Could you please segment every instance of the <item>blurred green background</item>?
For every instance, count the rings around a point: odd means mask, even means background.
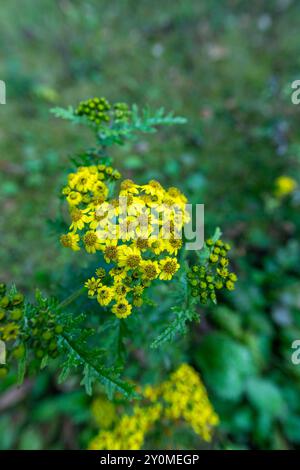
[[[36,286],[53,295],[60,282],[60,272],[70,255],[62,250],[49,222],[56,218],[59,209],[58,194],[64,180],[70,155],[93,143],[86,132],[55,119],[48,112],[52,106],[74,104],[91,96],[105,96],[112,101],[124,101],[154,108],[162,106],[188,118],[188,124],[140,138],[136,143],[115,151],[115,164],[123,174],[144,182],[151,178],[180,187],[193,203],[205,203],[207,236],[218,224],[234,248],[234,266],[240,278],[237,290],[204,316],[200,325],[190,327],[188,361],[199,369],[221,421],[214,448],[294,448],[300,445],[300,366],[291,364],[292,341],[300,338],[300,272],[299,215],[300,195],[298,190],[284,198],[275,198],[275,180],[285,174],[299,181],[300,139],[299,132],[299,106],[291,104],[291,82],[300,78],[299,30],[300,4],[297,0],[232,1],[206,0],[162,1],[46,0],[10,0],[2,3],[0,22],[1,63],[0,78],[7,83],[7,104],[0,107],[1,280],[14,283],[31,296]],[[50,373],[43,373],[34,381],[28,379],[20,390],[4,386],[0,398],[0,448],[82,448],[93,433],[88,399],[73,383],[58,387]],[[188,446],[181,435],[178,446]]]

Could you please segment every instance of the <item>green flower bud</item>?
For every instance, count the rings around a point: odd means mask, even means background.
[[[226,282],[226,288],[230,291],[234,290],[235,286],[233,282],[229,280]]]
[[[223,282],[220,280],[219,280],[215,282],[215,288],[219,290],[223,288]]]
[[[57,334],[61,334],[63,331],[63,326],[59,325],[58,324],[55,328],[55,333]]]
[[[0,295],[4,295],[6,292],[6,284],[4,283],[0,283]]]
[[[4,309],[2,308],[0,308],[0,321],[4,319],[6,315],[6,313]]]
[[[0,367],[0,379],[1,379],[5,378],[8,372],[8,369],[5,367]]]
[[[24,344],[20,344],[20,345],[16,347],[13,351],[13,355],[16,359],[20,359],[24,357],[25,352],[25,348]]]
[[[54,340],[52,340],[49,345],[49,350],[52,351],[56,349],[57,347],[57,342]]]
[[[49,341],[53,336],[53,333],[49,330],[45,331],[42,335],[42,337],[45,341]]]
[[[133,305],[137,307],[141,307],[143,304],[143,299],[140,297],[135,297],[133,300]]]
[[[219,258],[218,255],[214,254],[210,254],[210,257],[209,258],[212,263],[216,263],[217,262]]]
[[[35,354],[36,358],[41,359],[43,358],[45,354],[43,350],[41,349],[39,349],[35,351]]]
[[[21,319],[23,315],[23,311],[20,309],[13,309],[10,314],[11,319],[17,321]]]
[[[8,296],[4,296],[4,298],[3,296],[1,300],[0,298],[0,307],[5,308],[9,305],[9,300]]]

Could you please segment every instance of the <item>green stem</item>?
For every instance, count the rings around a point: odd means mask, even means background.
[[[86,289],[85,287],[81,287],[81,288],[74,292],[68,297],[61,302],[58,306],[59,310],[60,309],[64,308],[70,304],[86,291]]]

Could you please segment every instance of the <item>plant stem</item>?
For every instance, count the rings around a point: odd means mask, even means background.
[[[58,306],[59,310],[60,309],[64,308],[70,304],[86,291],[86,289],[85,287],[81,287],[81,288],[72,293],[72,294],[61,302]]]

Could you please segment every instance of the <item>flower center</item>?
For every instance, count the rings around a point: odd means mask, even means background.
[[[86,235],[85,233],[84,240],[85,244],[89,246],[93,246],[95,245],[97,241],[97,237],[95,233],[87,233]]]
[[[127,257],[127,265],[132,268],[134,268],[138,266],[140,262],[140,257],[136,255],[131,255]]]
[[[82,214],[81,210],[77,209],[76,209],[74,210],[73,210],[71,215],[73,223],[74,222],[76,222],[80,220],[82,216]]]
[[[146,277],[149,279],[154,279],[156,276],[157,272],[155,266],[151,265],[147,265],[149,266],[146,266],[144,270],[145,272]]]
[[[176,262],[172,261],[167,261],[169,262],[166,262],[163,268],[163,270],[169,274],[174,274],[176,271]]]
[[[105,257],[107,257],[109,259],[115,259],[117,255],[117,247],[111,246],[107,246],[104,251]]]
[[[70,247],[71,245],[71,240],[69,236],[70,235],[62,235],[60,239],[63,246],[66,247]]]
[[[137,247],[140,249],[144,249],[148,248],[149,244],[148,245],[148,240],[146,239],[138,239],[136,243]]]

